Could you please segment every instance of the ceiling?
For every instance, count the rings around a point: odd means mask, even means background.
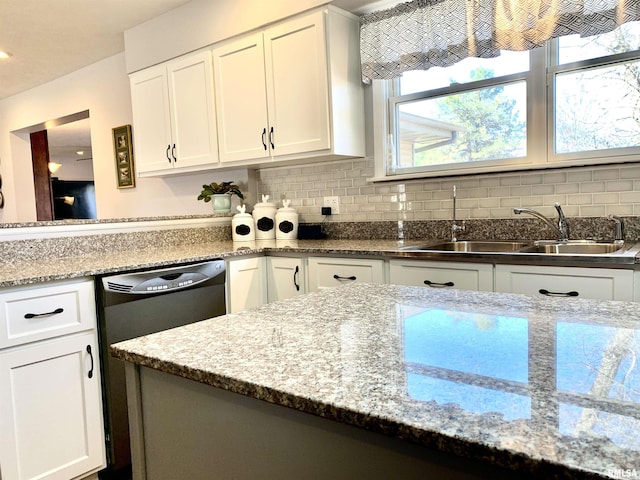
[[[0,0],[0,49],[10,52],[13,56],[9,61],[0,63],[0,99],[7,97],[42,84],[123,51],[124,47],[124,31],[130,28],[187,2],[189,0],[58,0],[54,1],[30,0]]]

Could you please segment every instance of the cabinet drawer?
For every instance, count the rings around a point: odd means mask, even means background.
[[[629,270],[620,270],[568,267],[515,266],[511,265],[496,265],[496,292],[519,293],[539,296],[544,294],[540,291],[548,291],[547,296],[560,296],[605,300],[616,300],[629,301],[633,300],[633,272]]]
[[[328,288],[342,285],[348,283],[358,282],[373,283],[384,283],[384,275],[383,260],[353,259],[311,257],[308,264],[309,280],[309,290],[314,291],[324,288]]]
[[[11,288],[0,290],[0,348],[7,347],[95,328],[96,324],[95,300],[92,280],[86,280],[76,281],[49,283],[45,286],[35,286]]]
[[[489,264],[469,264],[465,263],[395,260],[390,260],[389,282],[393,284],[413,286],[427,286],[431,288],[451,288],[480,291],[493,291],[493,266]]]

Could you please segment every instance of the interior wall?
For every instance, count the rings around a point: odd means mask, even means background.
[[[132,218],[179,215],[195,215],[211,213],[211,205],[196,200],[202,185],[213,181],[234,180],[246,189],[250,189],[249,173],[245,170],[222,172],[208,172],[170,177],[136,178],[136,188],[118,189],[112,143],[112,128],[132,123],[131,103],[128,77],[126,72],[124,52],[43,85],[0,101],[0,171],[3,181],[2,191],[5,197],[5,208],[0,210],[0,223],[29,222],[36,220],[29,138],[29,132],[46,127],[46,122],[87,110],[90,116],[98,218]],[[135,162],[135,135],[134,131],[134,158]],[[250,195],[248,202],[255,202]]]

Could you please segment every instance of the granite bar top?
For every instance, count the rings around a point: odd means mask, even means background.
[[[209,385],[421,444],[441,451],[491,463],[538,478],[621,478],[640,474],[640,370],[635,363],[640,355],[640,303],[536,298],[522,295],[367,284],[351,284],[208,320],[113,345],[110,350],[114,357]]]

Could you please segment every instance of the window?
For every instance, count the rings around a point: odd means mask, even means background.
[[[550,41],[546,47],[523,52],[504,52],[494,59],[468,58],[450,67],[408,72],[373,91],[375,95],[385,99],[387,124],[381,126],[387,133],[377,147],[377,178],[419,177],[514,169],[606,163],[637,160],[640,153],[640,22],[631,22],[607,34],[584,38],[569,36]]]

